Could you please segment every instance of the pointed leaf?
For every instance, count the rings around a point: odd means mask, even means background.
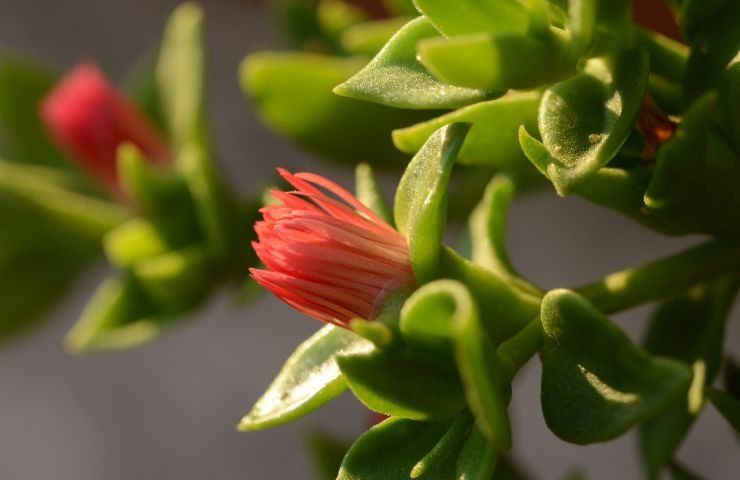
[[[357,165],[355,172],[355,181],[356,185],[355,190],[356,197],[376,214],[391,225],[394,223],[387,203],[383,197],[382,191],[373,174],[372,168],[367,164],[362,163]]]
[[[343,31],[340,37],[340,42],[343,48],[350,53],[373,56],[377,54],[396,32],[412,19],[405,16],[403,17],[395,17],[373,21],[360,23],[352,26]]]
[[[313,411],[341,394],[347,387],[335,360],[338,355],[355,352],[366,352],[372,350],[372,344],[350,331],[332,326],[326,326],[299,346],[286,362],[281,371],[267,390],[257,402],[250,413],[241,420],[238,428],[243,431],[265,429],[291,422]]]
[[[448,85],[439,81],[426,71],[417,59],[416,45],[421,39],[437,37],[440,35],[425,17],[419,17],[406,25],[396,33],[370,63],[348,80],[335,88],[335,93],[345,96],[400,108],[423,109],[455,108],[484,99],[488,95],[485,91]]]
[[[456,475],[456,479],[471,480],[489,480],[493,478],[499,457],[499,455],[492,443],[488,441],[478,428],[473,427],[460,453],[457,464]]]
[[[446,224],[447,187],[453,165],[468,130],[468,124],[454,124],[437,130],[410,162],[397,188],[394,206],[395,227],[408,238],[410,260],[417,280],[422,283],[434,277]]]
[[[636,424],[652,416],[672,401],[687,388],[692,374],[686,365],[669,359],[651,357],[634,346],[626,335],[583,298],[568,290],[556,290],[548,293],[543,299],[541,317],[545,338],[542,354],[543,371],[542,378],[542,406],[545,419],[550,429],[565,441],[584,444],[608,440],[621,434]]]
[[[513,0],[457,0],[453,2],[442,0],[414,0],[414,4],[419,11],[428,17],[437,29],[448,36],[491,31],[500,31],[524,33],[529,24],[526,12],[521,3]]]

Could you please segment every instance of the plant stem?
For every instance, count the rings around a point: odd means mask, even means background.
[[[642,266],[613,273],[596,282],[573,289],[606,314],[626,310],[647,302],[668,297],[708,280],[740,269],[740,246],[736,243],[720,241],[712,241],[680,253]]]
[[[668,297],[705,281],[740,269],[740,245],[730,242],[712,241],[677,254],[655,261],[640,267],[632,268],[611,274],[598,281],[573,289],[587,299],[604,313],[612,313],[628,309],[647,302]],[[516,373],[540,348],[543,339],[540,318],[536,318],[514,336],[499,345],[496,353],[505,382],[511,381]]]

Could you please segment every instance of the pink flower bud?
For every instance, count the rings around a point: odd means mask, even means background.
[[[252,277],[286,303],[313,318],[347,328],[354,318],[373,319],[389,296],[398,292],[411,289],[416,285],[410,264],[406,239],[344,189],[323,177],[309,173],[292,174],[280,168],[279,174],[297,190],[291,192],[273,191],[272,196],[281,203],[267,206],[260,210],[264,217],[255,226],[259,241],[253,243],[254,250],[268,270],[250,269]]]
[[[117,91],[95,65],[86,63],[75,68],[63,78],[45,98],[40,107],[41,118],[57,144],[75,160],[79,165],[108,186],[114,193],[119,191],[117,168],[117,152],[120,145],[128,141],[137,146],[145,156],[155,163],[167,163],[170,158],[166,145],[151,123],[134,104]]]

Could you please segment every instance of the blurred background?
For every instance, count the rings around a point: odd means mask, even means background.
[[[264,432],[238,433],[234,426],[264,390],[297,344],[321,326],[265,295],[247,308],[239,308],[225,292],[213,299],[185,324],[151,345],[123,354],[73,357],[64,352],[61,339],[79,315],[86,300],[106,272],[102,264],[77,285],[39,329],[0,350],[0,479],[16,480],[243,479],[312,479],[315,473],[302,446],[307,434],[320,427],[352,440],[367,426],[367,412],[348,395],[295,424]],[[514,261],[525,275],[547,288],[576,285],[697,243],[699,238],[670,239],[657,236],[612,213],[576,199],[558,199],[550,189],[518,198],[514,206],[508,240]],[[279,166],[316,171],[350,185],[351,172],[333,169],[278,138],[259,124],[237,85],[236,69],[247,52],[280,47],[265,7],[246,0],[203,0],[207,18],[209,112],[212,118],[222,166],[236,190],[245,195]],[[0,0],[0,50],[32,56],[62,71],[85,59],[97,59],[114,79],[120,79],[137,59],[156,45],[166,18],[178,2],[173,0]],[[578,468],[594,479],[640,478],[634,434],[604,445],[581,447],[564,444],[545,428],[539,405],[539,363],[532,361],[515,387],[511,407],[515,432],[515,457],[534,479],[557,479]],[[709,405],[678,454],[685,463],[713,479],[736,479],[740,469],[740,451],[734,434]],[[617,316],[617,320],[635,339],[640,338],[647,308]],[[735,312],[726,338],[728,350],[740,355],[740,323]],[[387,178],[388,192],[392,192],[396,178]]]

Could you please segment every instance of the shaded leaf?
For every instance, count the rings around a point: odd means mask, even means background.
[[[367,164],[357,164],[355,171],[355,192],[356,196],[361,202],[389,224],[393,225],[393,221],[390,210],[383,196],[381,189],[374,176],[371,167]]]
[[[433,25],[447,36],[493,31],[499,31],[524,33],[529,23],[525,9],[521,3],[511,0],[458,0],[451,2],[440,0],[414,0],[414,4],[418,10],[429,18]]]

